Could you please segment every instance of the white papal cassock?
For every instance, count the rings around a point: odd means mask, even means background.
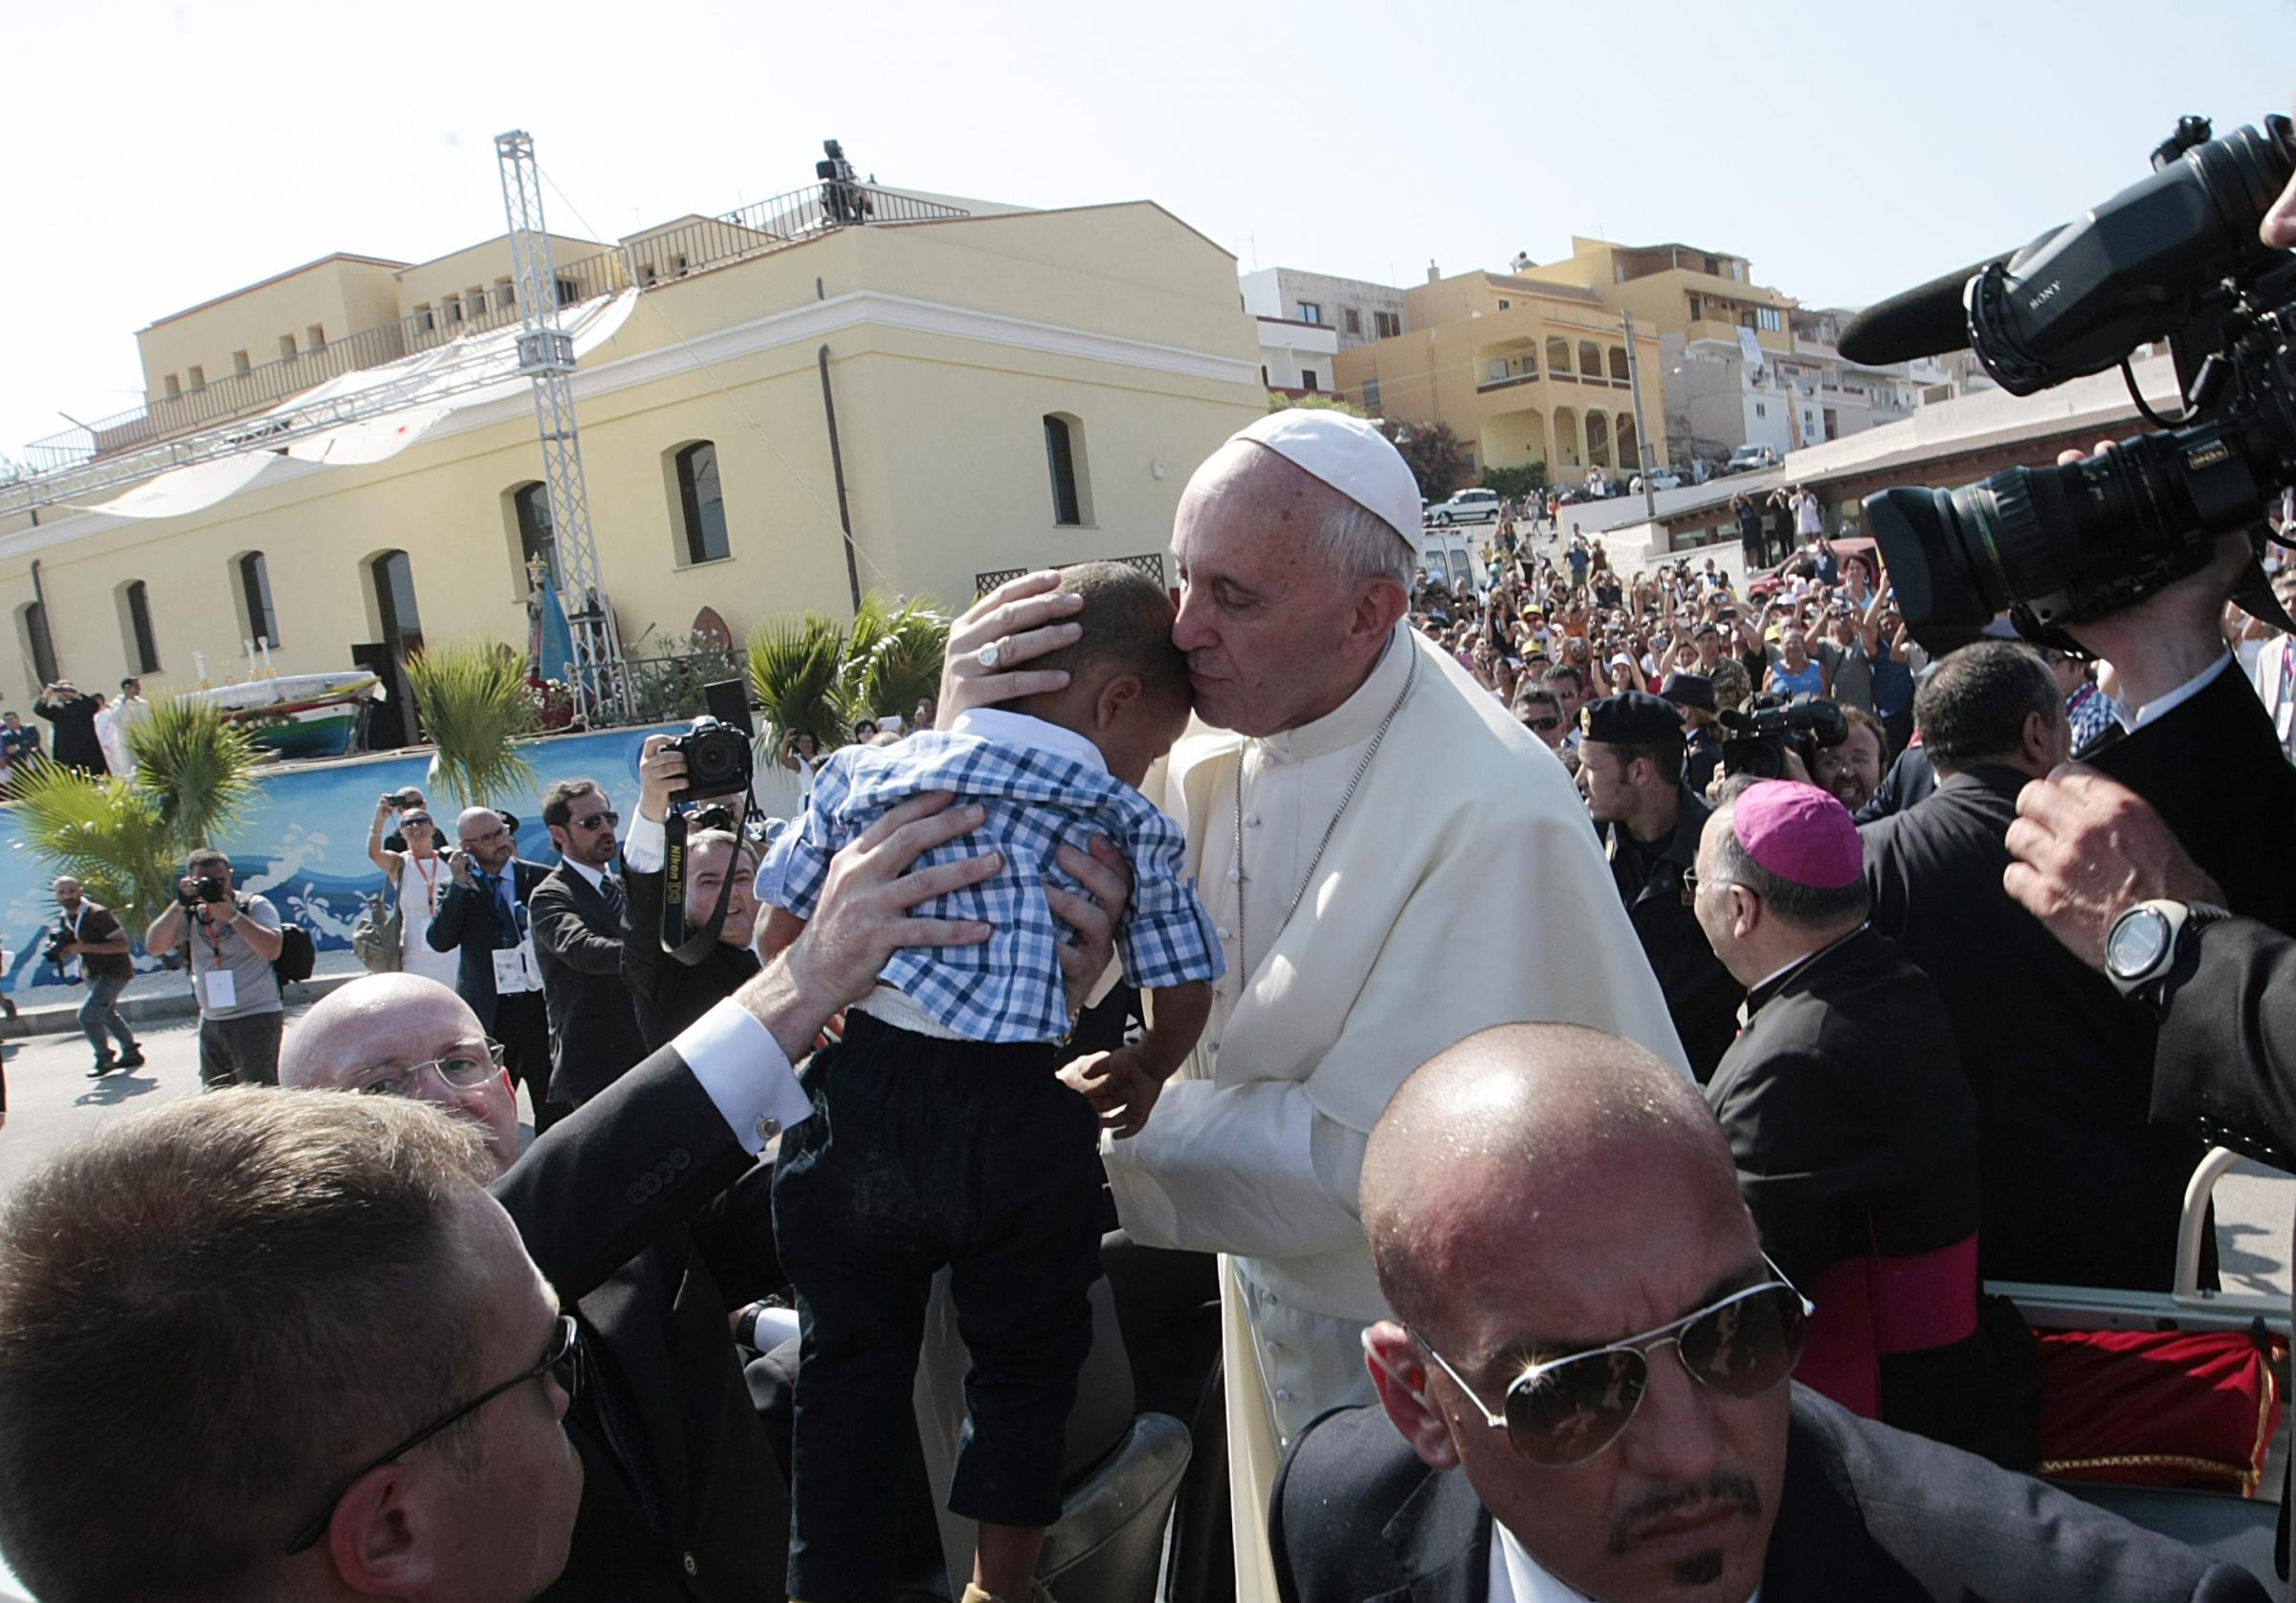
[[[1266,1555],[1265,1508],[1283,1442],[1329,1407],[1373,1400],[1358,1337],[1367,1324],[1386,1316],[1357,1212],[1360,1165],[1369,1131],[1404,1077],[1438,1052],[1489,1025],[1532,1021],[1573,1021],[1623,1035],[1680,1065],[1686,1063],[1657,984],[1623,911],[1583,805],[1562,765],[1442,650],[1403,624],[1363,687],[1325,718],[1260,740],[1200,733],[1177,745],[1167,764],[1166,806],[1186,829],[1190,868],[1225,944],[1227,962],[1202,1042],[1138,1137],[1109,1145],[1107,1168],[1124,1227],[1143,1244],[1222,1253],[1230,1462],[1240,1600],[1275,1596]],[[1419,671],[1288,925],[1284,918],[1367,747],[1402,694],[1415,656]]]

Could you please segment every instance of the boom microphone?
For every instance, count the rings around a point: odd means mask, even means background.
[[[1970,341],[1963,303],[1964,288],[1970,278],[1984,271],[1991,262],[1982,262],[1941,276],[1868,307],[1852,318],[1843,331],[1837,347],[1843,358],[1862,364],[1884,365],[1967,347]]]

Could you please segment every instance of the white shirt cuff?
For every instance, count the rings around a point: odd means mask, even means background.
[[[2229,668],[2236,659],[2228,652],[2217,659],[2211,666],[2181,685],[2130,713],[2121,703],[2115,702],[2115,716],[2125,731],[2131,734],[2163,717],[2196,696]]]
[[[621,846],[625,867],[632,871],[649,873],[662,871],[666,858],[666,836],[663,823],[639,816],[634,817]]]
[[[772,1034],[756,1017],[733,999],[722,1000],[673,1040],[672,1045],[722,1115],[745,1151],[754,1156],[783,1131],[810,1117],[810,1100]]]

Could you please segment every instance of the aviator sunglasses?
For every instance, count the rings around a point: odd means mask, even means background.
[[[1450,1362],[1415,1331],[1412,1338],[1468,1396],[1490,1428],[1506,1430],[1512,1450],[1534,1463],[1549,1467],[1570,1466],[1594,1458],[1617,1440],[1631,1420],[1648,1386],[1651,1351],[1670,1343],[1692,1379],[1711,1391],[1744,1401],[1764,1394],[1790,1377],[1803,1349],[1812,1305],[1764,1258],[1773,1279],[1732,1294],[1659,1328],[1607,1345],[1528,1367],[1508,1386],[1500,1411],[1494,1412]]]

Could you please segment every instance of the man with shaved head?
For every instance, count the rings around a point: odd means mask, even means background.
[[[1479,1028],[1517,1020],[1565,1020],[1620,1031],[1682,1063],[1672,1024],[1564,772],[1456,660],[1404,620],[1414,567],[1424,557],[1419,491],[1401,454],[1368,423],[1333,411],[1288,410],[1264,417],[1226,441],[1192,475],[1177,509],[1172,544],[1181,599],[1171,639],[1186,655],[1200,729],[1173,747],[1161,790],[1226,959],[1205,1031],[1145,1129],[1102,1154],[1123,1226],[1143,1246],[1224,1255],[1235,1522],[1244,1594],[1267,1572],[1257,1527],[1281,1444],[1332,1406],[1369,1399],[1358,1345],[1362,1329],[1387,1312],[1365,1246],[1356,1187],[1368,1133],[1407,1069]],[[1061,689],[1065,673],[1014,667],[1074,641],[1076,605],[1048,574],[1011,582],[978,604],[952,629],[940,714]],[[1576,939],[1549,939],[1557,911],[1567,911]]]
[[[504,1051],[503,1061],[514,1086],[529,1082],[538,1131],[546,1129],[567,1109],[548,1098],[551,1060],[549,1023],[539,959],[532,935],[530,902],[550,872],[541,866],[517,858],[517,843],[505,814],[475,805],[457,815],[455,849],[449,856],[453,879],[425,934],[432,951],[459,953],[454,988]]]
[[[1345,1603],[1407,1595],[1416,1603],[1547,1603],[1567,1598],[1639,1603],[1792,1603],[1820,1599],[2262,1599],[2254,1578],[1970,1456],[1860,1419],[1788,1380],[1801,1351],[1808,1305],[1763,1257],[1723,1139],[1696,1088],[1672,1065],[1616,1037],[1575,1026],[1525,1024],[1487,1029],[1436,1057],[1405,1081],[1372,1133],[1361,1175],[1362,1215],[1380,1285],[1396,1316],[1368,1329],[1362,1346],[1380,1406],[1341,1411],[1315,1423],[1288,1457],[1270,1512],[1280,1595],[1292,1603]]]

